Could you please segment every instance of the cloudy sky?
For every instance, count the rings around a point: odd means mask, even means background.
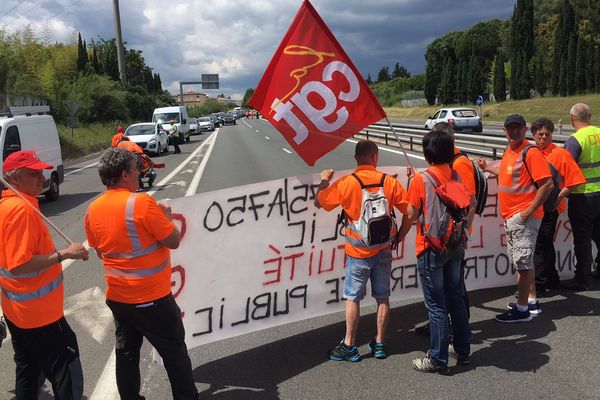
[[[120,7],[123,38],[129,48],[141,49],[148,65],[161,75],[163,87],[174,93],[179,91],[178,81],[199,80],[202,73],[216,73],[220,75],[221,89],[204,91],[213,97],[222,92],[233,98],[241,98],[247,88],[255,87],[303,0],[120,0]],[[426,46],[434,39],[448,32],[467,28],[478,22],[495,18],[505,19],[512,14],[516,0],[311,0],[314,6],[364,76],[370,73],[374,79],[383,65],[393,66],[398,61],[412,73],[423,73],[425,66],[424,54]],[[43,26],[48,26],[52,33],[52,41],[66,42],[74,39],[79,31],[86,40],[114,37],[113,1],[109,0],[1,0],[0,27],[10,31],[22,29],[29,24],[36,33],[40,33]]]

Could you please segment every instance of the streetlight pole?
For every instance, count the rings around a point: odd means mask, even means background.
[[[122,35],[121,30],[120,16],[119,5],[119,0],[113,0],[113,8],[115,24],[117,54],[119,73],[120,79],[122,84],[125,84],[126,80],[126,76],[124,56]]]

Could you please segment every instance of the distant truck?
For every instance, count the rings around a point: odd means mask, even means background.
[[[10,107],[10,112],[6,114],[0,114],[0,144],[2,148],[2,158],[1,167],[3,162],[11,153],[22,150],[29,151],[33,150],[42,161],[53,166],[53,170],[43,170],[45,181],[43,187],[43,193],[48,201],[56,201],[59,197],[59,186],[64,182],[64,169],[58,133],[54,120],[51,115],[32,115],[38,113],[49,112],[49,106],[34,106],[32,107]]]
[[[172,106],[170,107],[156,108],[153,113],[152,122],[159,124],[166,130],[170,130],[170,121],[174,121],[179,133],[179,143],[183,143],[184,141],[189,142],[191,138],[190,125],[192,121],[188,115],[186,106]]]

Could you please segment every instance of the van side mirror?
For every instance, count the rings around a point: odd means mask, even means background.
[[[21,146],[17,144],[11,144],[8,148],[4,149],[3,160],[7,158],[9,155],[13,153],[21,150]]]
[[[185,124],[183,125],[187,124],[187,120],[185,119],[183,119],[182,122],[182,124]]]

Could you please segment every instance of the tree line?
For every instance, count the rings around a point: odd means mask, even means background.
[[[436,99],[443,104],[458,103],[473,103],[477,96],[492,92],[496,101],[504,101],[508,95],[513,99],[526,99],[534,95],[544,96],[549,94],[561,96],[600,92],[600,2],[596,0],[517,0],[512,17],[505,21],[496,19],[479,23],[464,31],[451,32],[433,41],[426,49],[425,96],[429,104],[435,104]]]
[[[163,90],[160,75],[153,72],[146,62],[141,51],[125,47],[124,52],[127,81],[124,85],[120,83],[115,39],[82,40],[80,33],[68,43],[50,43],[51,33],[46,26],[37,37],[29,26],[23,30],[15,33],[0,30],[0,92],[6,93],[10,96],[29,96],[47,99],[52,113],[58,121],[64,122],[68,114],[61,103],[65,100],[81,102],[77,117],[82,123],[122,120],[148,120],[157,106],[174,104],[174,99],[169,93]]]

